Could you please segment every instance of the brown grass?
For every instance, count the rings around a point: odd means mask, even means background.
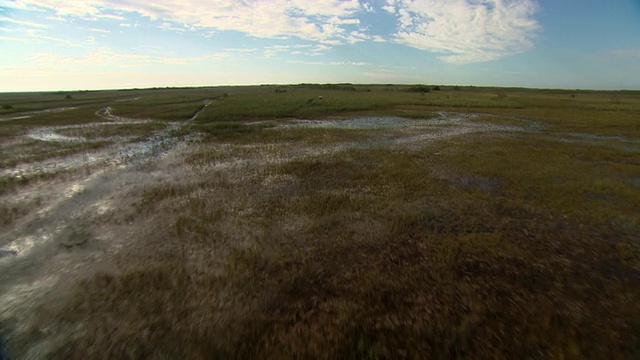
[[[467,93],[463,100],[452,90],[435,95],[393,94],[386,103],[395,106],[401,97],[412,96],[411,111],[428,114],[430,109],[457,109],[475,103],[473,110],[503,115],[476,119],[480,122],[519,123],[517,116],[539,121],[551,131],[474,134],[405,148],[387,146],[353,147],[329,154],[322,151],[335,144],[358,143],[390,135],[376,131],[261,127],[228,121],[194,125],[193,130],[204,133],[202,144],[187,149],[173,169],[177,176],[145,188],[130,189],[131,206],[121,208],[121,216],[136,232],[116,259],[118,271],[90,276],[79,284],[65,302],[42,307],[43,321],[34,323],[25,343],[54,338],[53,347],[46,357],[73,359],[104,358],[433,358],[516,359],[520,358],[595,359],[630,359],[640,357],[640,248],[637,241],[640,228],[637,146],[627,142],[624,148],[612,139],[567,141],[566,132],[579,131],[635,137],[636,112],[620,110],[621,121],[599,122],[599,115],[614,111],[631,100],[623,97],[618,104],[590,93],[566,94],[506,92],[506,97],[492,91]],[[342,107],[342,100],[325,106],[350,111],[373,111],[364,102]],[[273,118],[291,111],[313,115],[310,109],[296,108],[292,99],[283,112],[272,108]],[[246,120],[259,110],[257,105],[244,114],[238,108],[229,118]],[[225,115],[209,113],[202,121]],[[17,354],[21,351],[18,340],[13,345]],[[303,91],[300,98],[316,91]]]
[[[70,303],[58,315],[58,321],[76,330],[52,356],[68,358],[128,357],[133,358],[520,358],[631,358],[636,356],[640,319],[638,271],[639,250],[635,241],[640,225],[632,216],[637,193],[623,185],[607,186],[607,177],[620,176],[583,164],[596,161],[606,153],[582,154],[587,159],[570,161],[564,154],[581,150],[561,142],[485,137],[438,144],[437,150],[350,150],[337,157],[310,157],[264,167],[256,165],[210,173],[197,180],[147,190],[134,212],[139,219],[163,212],[169,221],[149,241],[159,247],[127,265],[121,273],[98,275],[80,285]],[[635,197],[603,198],[587,196],[591,190],[606,195],[624,194]],[[589,184],[599,181],[605,184],[592,189]]]

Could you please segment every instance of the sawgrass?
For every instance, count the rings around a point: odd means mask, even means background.
[[[638,133],[638,93],[622,93],[447,87],[421,95],[403,86],[302,86],[252,87],[189,90],[184,109],[205,98],[207,90],[221,96],[183,131],[201,134],[200,141],[184,150],[172,169],[181,175],[131,190],[130,202],[112,221],[138,228],[132,249],[117,255],[118,271],[93,275],[80,282],[66,302],[43,307],[42,323],[34,323],[25,344],[58,334],[49,358],[470,358],[483,359],[546,358],[637,358],[640,339],[640,249],[637,240],[640,233]],[[427,118],[440,111],[481,113],[472,121],[517,126],[539,124],[530,131],[470,134],[412,146],[392,146],[379,139],[401,136],[393,130],[278,127],[290,119],[408,114]],[[19,339],[8,345],[19,355],[22,347]],[[172,97],[156,99],[160,107]],[[182,90],[156,90],[170,95]],[[10,222],[14,210],[4,211]]]
[[[420,149],[350,149],[337,154],[294,157],[289,161],[255,162],[256,152],[232,150],[234,156],[209,158],[194,154],[202,166],[233,160],[248,162],[225,170],[203,170],[202,177],[183,183],[147,189],[133,213],[142,218],[162,211],[171,221],[163,228],[162,249],[141,265],[134,260],[122,274],[101,274],[81,284],[72,302],[58,315],[63,323],[85,325],[87,333],[61,347],[55,356],[121,356],[216,357],[383,358],[406,357],[449,358],[524,358],[528,357],[587,358],[635,357],[640,321],[638,270],[640,250],[636,242],[640,227],[636,208],[639,190],[627,181],[638,177],[638,164],[632,154],[536,138],[484,136],[463,137]],[[317,129],[306,129],[308,137],[318,136]],[[260,155],[267,158],[271,152],[263,148]],[[210,138],[212,149],[218,140]]]

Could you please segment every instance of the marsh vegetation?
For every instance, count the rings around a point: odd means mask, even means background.
[[[639,358],[640,354],[640,154],[640,93],[581,91],[375,85],[302,85],[290,86],[229,87],[0,95],[0,215],[0,331],[15,358],[502,358]]]

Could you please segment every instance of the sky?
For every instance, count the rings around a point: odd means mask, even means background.
[[[583,89],[640,89],[640,0],[272,0],[0,0],[0,91],[86,90],[144,87],[314,83],[427,84]]]

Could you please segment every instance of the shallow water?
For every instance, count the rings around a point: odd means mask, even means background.
[[[114,121],[94,123],[84,124],[64,125],[58,126],[42,127],[27,134],[26,136],[36,140],[56,142],[87,142],[110,141],[116,141],[132,139],[138,137],[134,135],[126,136],[92,137],[74,136],[69,136],[58,133],[59,131],[71,129],[89,129],[103,126],[124,125],[130,125],[145,124],[153,121],[150,120],[131,120],[129,121]],[[176,123],[171,123],[171,125],[176,125]]]
[[[24,112],[12,114],[5,117],[0,117],[0,121],[10,121],[30,118],[36,115],[50,113],[56,113],[76,109],[76,107],[62,107],[58,108],[48,109],[43,110],[35,111]]]
[[[9,360],[8,354],[6,353],[5,346],[5,341],[0,332],[0,360]],[[1,332],[1,328],[0,330]]]
[[[170,123],[166,128],[157,132],[146,140],[133,143],[129,142],[138,136],[126,136],[90,137],[92,138],[67,136],[56,132],[67,129],[81,129],[105,126],[128,124],[143,124],[152,121],[135,119],[112,115],[110,106],[97,110],[96,115],[108,121],[107,122],[42,127],[27,134],[26,137],[37,140],[51,142],[66,142],[75,143],[109,141],[115,142],[116,144],[90,152],[49,159],[33,163],[22,163],[10,168],[0,169],[0,177],[8,176],[16,178],[38,174],[50,174],[60,171],[76,169],[101,164],[109,166],[135,163],[163,153],[172,147],[193,137],[189,136],[176,137],[172,133],[187,123],[178,122]],[[201,109],[188,122],[196,118],[208,105],[212,104],[213,100],[205,100]]]
[[[291,124],[283,125],[286,127],[295,127],[299,126],[303,127],[322,128],[364,129],[383,129],[406,128],[413,128],[437,125],[453,125],[460,124],[465,120],[453,117],[430,119],[413,119],[398,117],[362,117],[358,118],[339,120],[297,120]]]

